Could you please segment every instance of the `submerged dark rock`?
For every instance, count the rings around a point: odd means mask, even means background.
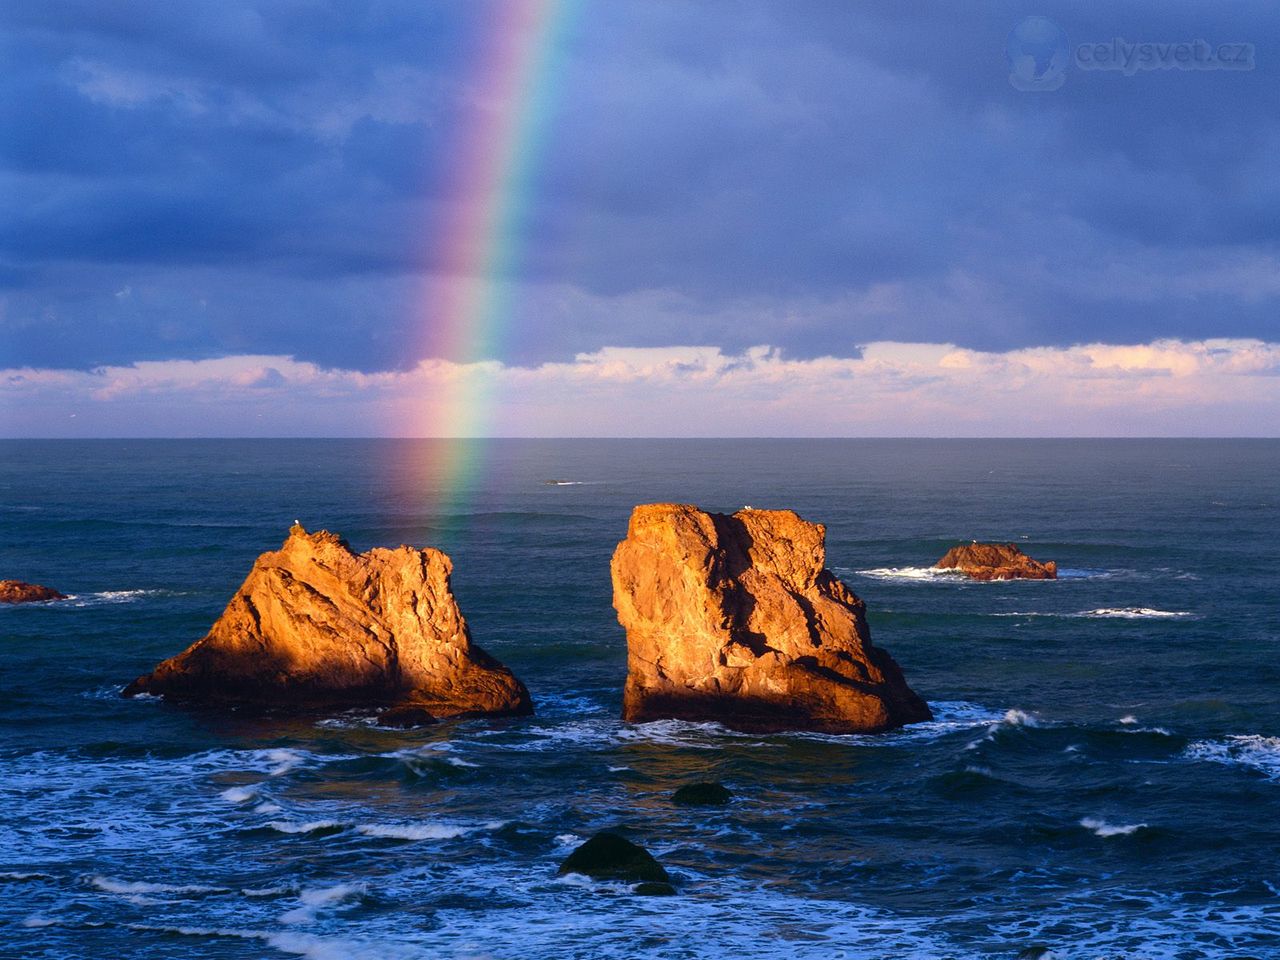
[[[670,886],[670,877],[658,861],[643,848],[615,833],[605,831],[594,835],[571,853],[560,866],[558,875],[576,873],[600,880],[612,880],[635,884],[662,884]]]
[[[718,782],[701,782],[683,785],[675,791],[671,799],[677,805],[696,806],[723,805],[729,803],[733,795],[724,785]]]
[[[15,604],[20,603],[43,602],[66,599],[65,595],[55,589],[43,585],[33,584],[18,580],[7,579],[0,581],[0,603]]]
[[[377,723],[382,726],[406,729],[431,725],[438,723],[437,718],[421,706],[414,704],[405,704],[382,711],[377,718]]]

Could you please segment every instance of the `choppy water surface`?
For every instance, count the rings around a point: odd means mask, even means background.
[[[354,441],[0,443],[0,575],[48,583],[75,596],[59,603],[0,609],[0,955],[29,957],[368,958],[987,958],[1048,946],[1057,958],[1280,958],[1280,714],[1275,533],[1280,530],[1280,444],[1267,441],[500,441],[472,449],[484,484],[439,506],[441,443]],[[828,525],[829,564],[868,602],[872,630],[935,709],[937,720],[879,737],[737,734],[715,726],[668,722],[629,726],[618,721],[626,642],[611,612],[607,561],[635,502],[687,500],[711,509],[788,506]],[[117,687],[204,634],[260,551],[278,546],[293,519],[343,532],[357,549],[403,542],[438,545],[455,557],[455,587],[477,640],[525,678],[539,710],[534,719],[449,723],[411,733],[381,729],[359,714],[295,722],[212,715],[115,697]],[[655,853],[678,879],[678,898],[648,898],[554,873],[572,845],[601,828],[621,828]],[[1058,582],[971,583],[927,569],[949,546],[970,538],[1012,540],[1064,569]],[[674,808],[668,796],[682,782],[720,778],[737,796],[727,808]]]

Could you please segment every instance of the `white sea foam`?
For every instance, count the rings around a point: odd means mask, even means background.
[[[326,937],[291,931],[272,931],[216,927],[174,926],[135,923],[125,925],[131,930],[157,932],[174,935],[205,938],[228,938],[260,941],[283,953],[300,956],[307,960],[425,960],[438,954],[401,943],[387,941],[369,942]]]
[[[953,569],[942,569],[935,567],[883,567],[857,570],[840,570],[836,572],[856,574],[870,579],[894,581],[902,580],[922,582],[935,581],[959,581],[974,582],[963,574]]]
[[[254,807],[254,812],[265,815],[279,813],[283,808],[277,804],[269,802],[264,802]]]
[[[0,880],[18,881],[22,881],[42,879],[51,879],[50,875],[34,872],[22,872],[4,871],[0,873]]]
[[[151,597],[172,595],[172,591],[156,589],[134,589],[130,590],[114,590],[94,592],[82,594],[69,594],[64,599],[44,602],[39,606],[80,608],[131,603]]]
[[[331,886],[304,889],[298,893],[299,906],[281,915],[280,921],[287,924],[305,923],[313,919],[320,910],[341,903],[350,898],[362,895],[367,887],[361,883],[339,883]]]
[[[43,928],[55,925],[59,922],[56,919],[37,914],[29,916],[21,921],[21,926],[30,929]]]
[[[1153,608],[1139,607],[1123,607],[1121,608],[1102,608],[1071,612],[1041,611],[1017,611],[997,612],[990,615],[998,617],[1027,618],[1105,619],[1178,619],[1195,617],[1190,611],[1167,611]]]
[[[1169,619],[1190,617],[1194,615],[1188,611],[1167,611],[1153,608],[1139,607],[1124,607],[1122,608],[1101,608],[1082,612],[1077,616],[1093,618],[1150,619]]]
[[[254,799],[257,795],[260,785],[255,784],[246,786],[236,786],[228,788],[220,793],[221,798],[231,803],[244,803]]]
[[[358,832],[367,836],[377,838],[408,840],[450,839],[462,836],[476,828],[452,824],[434,823],[412,823],[410,824],[363,824],[356,827]]]
[[[284,775],[302,763],[304,758],[298,751],[287,749],[274,749],[267,752],[266,756],[275,765],[268,771],[270,776],[276,777]]]
[[[138,881],[134,882],[119,880],[99,875],[94,875],[87,878],[91,885],[104,892],[121,895],[152,895],[165,894],[182,896],[227,893],[229,888],[201,885],[179,884],[169,884]]]
[[[1190,759],[1245,766],[1257,770],[1273,780],[1280,780],[1280,737],[1268,737],[1257,735],[1233,735],[1221,740],[1192,742],[1185,750],[1185,755]]]
[[[1039,720],[1033,715],[1019,709],[1009,709],[1005,713],[1001,720],[1001,723],[1014,726],[1037,727],[1041,725]]]
[[[1099,837],[1106,838],[1117,836],[1127,836],[1147,827],[1147,823],[1113,825],[1099,818],[1086,817],[1081,819],[1080,826],[1089,830]]]
[[[1132,714],[1121,717],[1117,722],[1123,725],[1134,725],[1138,723],[1137,718]]]

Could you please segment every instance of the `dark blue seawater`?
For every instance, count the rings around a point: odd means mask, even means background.
[[[1280,958],[1280,627],[1277,622],[1280,443],[1268,441],[502,441],[472,445],[477,487],[439,508],[441,442],[349,441],[6,442],[0,445],[0,574],[59,586],[73,599],[0,611],[0,956],[108,958],[1010,958],[1039,945],[1061,958]],[[867,601],[873,634],[934,706],[938,720],[881,737],[735,734],[712,725],[619,722],[626,644],[610,605],[608,559],[636,502],[684,500],[712,509],[787,506],[828,525],[829,565]],[[380,729],[360,714],[291,722],[205,714],[115,696],[119,686],[203,635],[261,551],[278,547],[293,519],[342,532],[357,549],[402,543],[438,545],[455,558],[455,587],[476,639],[525,678],[539,710],[535,719],[456,722],[410,733]],[[555,879],[556,865],[579,840],[602,828],[625,828],[677,876],[679,897],[646,899],[621,888]],[[950,545],[973,538],[1012,540],[1064,569],[1058,582],[967,583],[926,570]],[[725,809],[679,809],[668,798],[682,782],[721,778],[738,797]]]

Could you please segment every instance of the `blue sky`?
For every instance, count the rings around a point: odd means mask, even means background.
[[[1277,429],[1271,344],[1280,340],[1280,87],[1275,74],[1280,8],[1268,2],[1019,3],[1015,2],[582,2],[559,54],[512,277],[512,313],[488,357],[506,369],[555,369],[607,351],[702,346],[734,358],[759,345],[809,375],[835,375],[812,360],[859,360],[870,343],[937,344],[998,358],[1086,345],[1225,342],[1206,351],[1245,351],[1258,390],[1221,388],[1235,420],[1202,409],[1205,432]],[[27,372],[7,387],[11,419],[47,418],[46,433],[75,412],[104,432],[121,431],[137,413],[83,410],[105,399],[82,379],[147,363],[206,363],[240,357],[238,387],[275,391],[281,432],[350,432],[366,413],[339,406],[319,420],[303,387],[290,392],[289,363],[347,376],[415,375],[438,276],[448,160],[476,110],[470,53],[494,16],[490,1],[335,3],[46,0],[0,6],[0,369]],[[1031,14],[1052,19],[1072,44],[1112,40],[1252,44],[1254,70],[1068,71],[1060,90],[1026,93],[1011,86],[1004,48],[1011,29]],[[838,432],[986,430],[923,415],[839,423]],[[156,432],[197,432],[204,415],[194,399],[157,416]],[[990,431],[1076,432],[1092,420],[1009,423],[992,418]],[[560,385],[563,416],[548,415],[527,430],[574,433],[572,387]],[[588,429],[623,434],[634,425],[616,417]],[[798,406],[775,429],[813,420]],[[1161,433],[1164,421],[1146,419],[1131,429]],[[615,354],[644,369],[652,354]]]

